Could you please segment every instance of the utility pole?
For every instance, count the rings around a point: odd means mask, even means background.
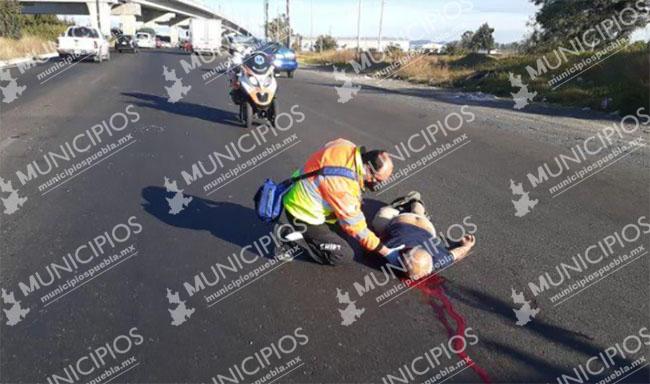
[[[291,48],[291,33],[290,12],[290,0],[286,0],[286,17],[287,31],[286,44],[287,48]]]
[[[313,0],[310,0],[310,39],[312,40],[312,44],[314,43],[313,28]]]
[[[377,50],[378,52],[382,51],[381,47],[382,37],[382,26],[383,22],[384,6],[384,0],[381,0],[381,7],[379,23],[378,45]]]
[[[361,10],[362,0],[359,0],[358,3],[358,11],[357,30],[357,54],[360,55],[360,35],[361,15]]]
[[[265,40],[268,40],[268,14],[269,4],[269,0],[264,0],[264,18],[265,22],[264,29]]]
[[[275,14],[279,16],[276,16],[276,21],[280,21],[276,26],[275,24],[274,33],[274,41],[276,42],[280,42],[280,32],[281,34],[280,28],[281,24],[281,20],[279,6],[276,2],[276,10]]]
[[[100,11],[100,5],[99,0],[96,0],[97,24],[97,25],[101,35],[102,31],[102,29]]]

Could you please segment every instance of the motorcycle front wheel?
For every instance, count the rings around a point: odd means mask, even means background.
[[[248,129],[252,128],[252,108],[249,102],[245,101],[243,101],[240,105],[240,118],[244,127]]]
[[[277,110],[277,103],[275,98],[271,103],[268,109],[267,116],[269,122],[272,127],[275,127],[276,122]]]

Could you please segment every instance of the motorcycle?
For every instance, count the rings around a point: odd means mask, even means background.
[[[231,83],[232,88],[230,94],[234,103],[239,106],[239,118],[245,128],[251,128],[253,119],[264,119],[268,120],[271,126],[275,126],[276,109],[276,100],[277,82],[275,76],[275,69],[272,63],[272,58],[265,53],[257,51],[247,56],[243,59],[238,72]]]

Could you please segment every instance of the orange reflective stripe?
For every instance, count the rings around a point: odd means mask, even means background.
[[[350,226],[352,226],[360,222],[365,221],[365,217],[362,212],[361,212],[356,215],[352,217],[348,218],[345,218],[341,220],[343,224]]]

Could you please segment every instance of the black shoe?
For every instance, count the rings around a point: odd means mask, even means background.
[[[390,203],[390,206],[401,211],[408,205],[410,205],[410,203],[414,201],[422,203],[421,202],[421,196],[419,192],[415,191],[410,191],[406,196],[399,198],[395,199],[394,201]]]
[[[278,246],[276,247],[275,252],[274,259],[281,261],[290,261],[294,258],[297,253],[298,246],[294,243],[290,242],[283,242]]]
[[[284,227],[280,228],[280,224],[276,224],[274,228],[274,232],[278,239],[280,244],[276,247],[275,252],[274,258],[281,261],[292,260],[298,253],[300,246],[294,241],[295,233],[296,231],[288,227]],[[291,240],[287,239],[290,238]]]

